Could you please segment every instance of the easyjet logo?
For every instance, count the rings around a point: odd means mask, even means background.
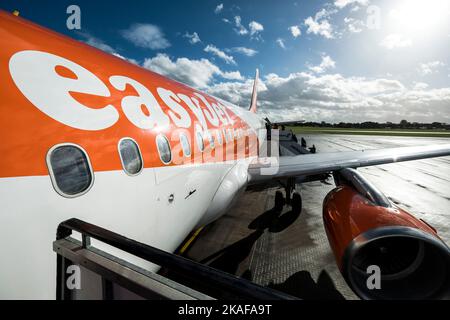
[[[9,69],[13,80],[24,96],[35,106],[50,117],[68,126],[83,130],[101,130],[113,126],[119,119],[120,114],[114,106],[108,105],[101,108],[89,108],[72,97],[71,92],[107,97],[111,95],[107,86],[94,74],[85,68],[74,62],[56,55],[40,51],[26,50],[15,53],[9,61]],[[167,127],[173,122],[178,128],[190,128],[193,123],[197,123],[205,130],[210,126],[233,125],[233,120],[225,106],[218,102],[210,104],[204,96],[196,92],[189,96],[177,93],[162,87],[157,88],[157,93],[167,107],[166,111],[163,110],[152,92],[142,84],[135,80],[122,75],[114,75],[109,77],[109,83],[115,88],[123,92],[129,84],[135,89],[137,95],[123,97],[120,106],[128,120],[137,127],[143,129],[152,129],[158,127]],[[70,70],[70,75],[62,74],[64,70]],[[197,119],[192,119],[190,115],[194,115]],[[63,69],[58,73],[58,68]]]

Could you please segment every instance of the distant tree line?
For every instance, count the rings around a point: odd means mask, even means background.
[[[328,123],[324,121],[320,122],[304,122],[297,125],[307,127],[318,127],[341,128],[349,128],[372,129],[406,129],[429,130],[450,130],[450,124],[437,122],[428,123],[410,122],[406,120],[402,120],[398,123],[391,122],[381,123],[369,121],[360,123],[338,122],[340,123]]]

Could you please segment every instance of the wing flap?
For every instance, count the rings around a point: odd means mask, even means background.
[[[330,172],[346,168],[354,168],[399,162],[446,156],[450,156],[450,144],[443,144],[441,145],[391,148],[372,150],[351,151],[327,153],[321,153],[283,157],[277,158],[273,157],[259,158],[254,162],[249,165],[249,183],[252,184],[272,179],[317,174]]]

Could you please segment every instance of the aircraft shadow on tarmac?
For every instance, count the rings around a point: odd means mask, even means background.
[[[231,274],[236,274],[241,263],[249,256],[254,245],[258,239],[262,236],[266,229],[272,233],[276,233],[284,231],[298,219],[301,213],[302,204],[300,194],[294,193],[291,204],[292,209],[286,213],[282,214],[285,201],[281,192],[277,192],[276,194],[274,207],[259,216],[249,224],[248,228],[255,231],[246,237],[218,251],[199,262]],[[335,287],[331,278],[325,270],[322,270],[318,278],[317,282],[315,282],[308,271],[303,270],[293,274],[282,283],[278,284],[270,283],[268,287],[278,290],[303,299],[345,299],[342,295]],[[247,270],[240,276],[252,282],[252,277],[251,270]]]

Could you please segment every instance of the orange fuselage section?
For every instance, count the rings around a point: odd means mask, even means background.
[[[82,146],[89,155],[94,171],[121,170],[121,162],[116,147],[121,138],[130,137],[137,142],[142,153],[145,168],[217,161],[233,160],[256,155],[257,141],[255,131],[235,112],[232,105],[99,50],[31,23],[6,12],[0,12],[0,72],[1,76],[0,103],[1,156],[0,177],[48,175],[45,156],[52,146],[62,143],[72,143]],[[170,142],[173,156],[171,163],[164,165],[159,156],[155,140],[158,134],[164,134]],[[179,132],[183,132],[190,138],[191,155],[187,157],[183,155],[179,137]],[[205,147],[201,153],[197,133],[201,131],[201,138]]]

